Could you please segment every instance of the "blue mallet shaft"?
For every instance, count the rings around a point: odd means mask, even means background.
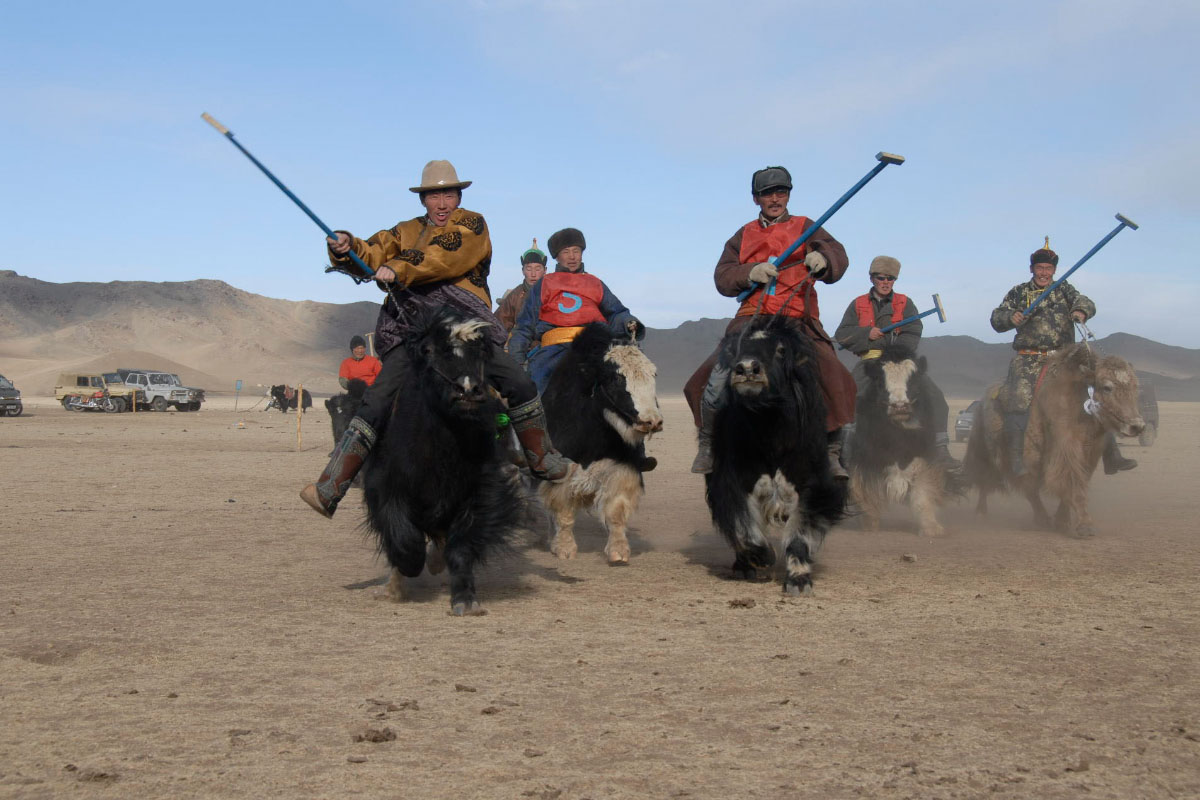
[[[1139,226],[1119,213],[1114,216],[1121,223],[1109,233],[1080,259],[1076,264],[1044,290],[1030,305],[1023,313],[1026,317],[1056,288],[1113,238],[1126,227],[1136,230]]]
[[[905,161],[904,157],[884,152],[880,152],[875,156],[879,163],[839,199],[795,241],[779,256],[770,258],[769,262],[776,266],[782,263],[798,248],[802,245],[851,198],[886,167],[890,164],[901,164]],[[741,303],[756,289],[753,285],[738,295],[737,300]]]
[[[880,333],[887,333],[897,328],[904,326],[924,317],[937,313],[940,322],[944,323],[946,319],[945,311],[938,294],[933,295],[933,296],[934,307],[928,310],[906,318],[880,329]]]
[[[236,140],[232,132],[207,113],[202,113],[202,118],[224,135],[311,219],[323,230],[328,237],[337,239],[335,232],[327,226],[267,168]],[[369,275],[374,275],[375,271],[363,262],[352,249],[348,254],[354,263]]]

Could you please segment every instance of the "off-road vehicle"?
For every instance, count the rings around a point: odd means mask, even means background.
[[[122,381],[107,381],[105,374],[95,373],[69,372],[60,374],[55,389],[55,397],[67,410],[98,410],[118,412],[132,411],[135,395],[139,404],[146,402],[143,394],[134,387],[128,386]]]
[[[11,381],[2,375],[0,375],[0,416],[17,416],[21,414],[23,410],[23,405],[21,399],[21,394]]]
[[[165,411],[170,404],[180,411],[198,411],[205,398],[204,390],[183,386],[177,375],[153,370],[129,369],[120,368],[117,373],[127,386],[139,389],[144,393],[144,401],[154,411]]]

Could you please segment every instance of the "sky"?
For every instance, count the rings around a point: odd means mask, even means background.
[[[210,112],[330,226],[365,236],[423,212],[410,188],[430,159],[450,159],[469,186],[462,205],[485,214],[494,245],[491,285],[495,297],[520,281],[519,254],[564,226],[579,227],[587,236],[585,262],[646,325],[670,328],[686,320],[732,316],[737,303],[716,293],[711,275],[725,241],[756,214],[748,186],[755,169],[780,163],[794,175],[790,211],[817,218],[874,165],[878,151],[902,154],[824,226],[845,246],[852,264],[841,283],[819,287],[823,319],[831,330],[850,301],[869,288],[868,264],[875,255],[894,255],[903,265],[897,288],[925,310],[938,292],[949,316],[943,325],[926,319],[926,335],[962,334],[999,342],[987,319],[1011,286],[1028,279],[1028,257],[1049,235],[1063,274],[1126,215],[1142,227],[1120,233],[1069,280],[1099,306],[1090,328],[1099,336],[1122,331],[1185,347],[1200,347],[1188,332],[1200,291],[1200,102],[1200,2],[1076,0],[987,4],[955,2],[665,2],[613,0],[461,0],[457,3],[329,2],[12,3],[0,28],[1,268],[51,282],[216,279],[267,297],[341,303],[380,298],[376,287],[322,271],[327,262],[322,232],[199,114]]]

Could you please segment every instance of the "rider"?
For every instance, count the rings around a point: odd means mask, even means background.
[[[1027,318],[1024,312],[1053,281],[1059,257],[1049,247],[1048,236],[1044,246],[1030,255],[1031,280],[1013,287],[991,315],[991,325],[998,333],[1017,328],[1013,346],[1017,353],[1010,363],[1007,377],[996,398],[1004,417],[1004,429],[1012,473],[1019,476],[1025,472],[1023,460],[1023,442],[1036,382],[1049,356],[1053,351],[1075,342],[1074,322],[1082,323],[1096,314],[1095,304],[1066,281],[1059,283]],[[1110,433],[1103,456],[1105,474],[1134,468],[1138,462],[1120,455],[1115,438]]]
[[[873,259],[869,268],[872,289],[849,304],[835,333],[835,338],[841,346],[860,357],[852,372],[858,389],[858,401],[867,389],[866,362],[880,357],[884,344],[895,344],[906,348],[915,354],[923,332],[923,323],[917,319],[884,334],[880,328],[917,316],[918,310],[910,298],[893,290],[902,265],[893,257],[881,255]],[[931,401],[932,420],[942,423],[935,437],[938,459],[951,468],[962,466],[950,454],[948,448],[949,407],[941,390],[926,372],[920,378],[923,392]]]
[[[530,288],[543,278],[546,272],[547,255],[537,247],[537,239],[534,237],[532,247],[524,252],[521,257],[523,280],[521,284],[505,293],[502,297],[496,312],[496,316],[505,330],[511,332],[528,295]]]
[[[638,340],[645,336],[645,328],[600,279],[586,272],[582,258],[586,243],[583,233],[576,228],[565,228],[552,235],[548,241],[549,250],[556,263],[555,270],[532,287],[513,329],[508,346],[509,352],[518,363],[526,364],[539,393],[543,392],[555,367],[571,342],[589,322],[605,322],[616,335]]]
[[[356,334],[350,340],[351,355],[342,361],[339,370],[339,383],[343,389],[348,389],[350,379],[360,379],[368,386],[373,384],[382,368],[382,362],[377,358],[366,353],[366,341],[364,337]]]
[[[491,312],[491,300],[487,285],[492,249],[486,223],[480,214],[460,207],[462,192],[472,181],[460,181],[452,164],[441,159],[426,163],[419,186],[409,188],[418,195],[426,213],[362,240],[342,230],[328,240],[332,268],[347,272],[360,281],[373,278],[388,295],[378,315],[375,340],[384,365],[317,482],[304,487],[300,497],[321,514],[330,518],[367,456],[389,414],[393,396],[405,380],[410,360],[404,342],[415,333],[412,326],[424,311],[448,307],[490,323],[485,333],[491,346],[487,378],[509,404],[509,416],[532,471],[537,477],[557,482],[568,478],[575,464],[555,450],[546,431],[545,415],[533,384],[503,350],[504,332]],[[348,256],[351,250],[376,272],[372,276],[363,274]]]
[[[726,335],[740,329],[758,314],[769,316],[777,313],[795,319],[814,344],[822,394],[826,405],[826,427],[830,467],[834,476],[842,481],[849,477],[840,462],[840,428],[853,420],[855,391],[853,378],[836,356],[830,339],[820,323],[815,281],[833,284],[841,278],[849,263],[843,246],[822,228],[791,254],[786,263],[777,268],[766,260],[779,255],[803,234],[812,221],[805,217],[789,215],[787,206],[792,188],[791,174],[784,167],[772,166],[754,172],[751,184],[753,202],[761,209],[758,217],[742,227],[727,241],[714,273],[717,290],[725,296],[736,296],[745,289],[752,289],[726,330]],[[718,349],[695,371],[684,390],[698,428],[698,452],[691,469],[695,473],[711,473],[713,420],[729,371],[717,365]]]

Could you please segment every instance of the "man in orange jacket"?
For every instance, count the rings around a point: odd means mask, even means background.
[[[339,383],[343,389],[347,389],[350,380],[361,379],[368,387],[372,385],[382,368],[382,364],[379,359],[366,353],[366,341],[364,337],[356,334],[350,340],[351,356],[342,361],[339,370]]]

